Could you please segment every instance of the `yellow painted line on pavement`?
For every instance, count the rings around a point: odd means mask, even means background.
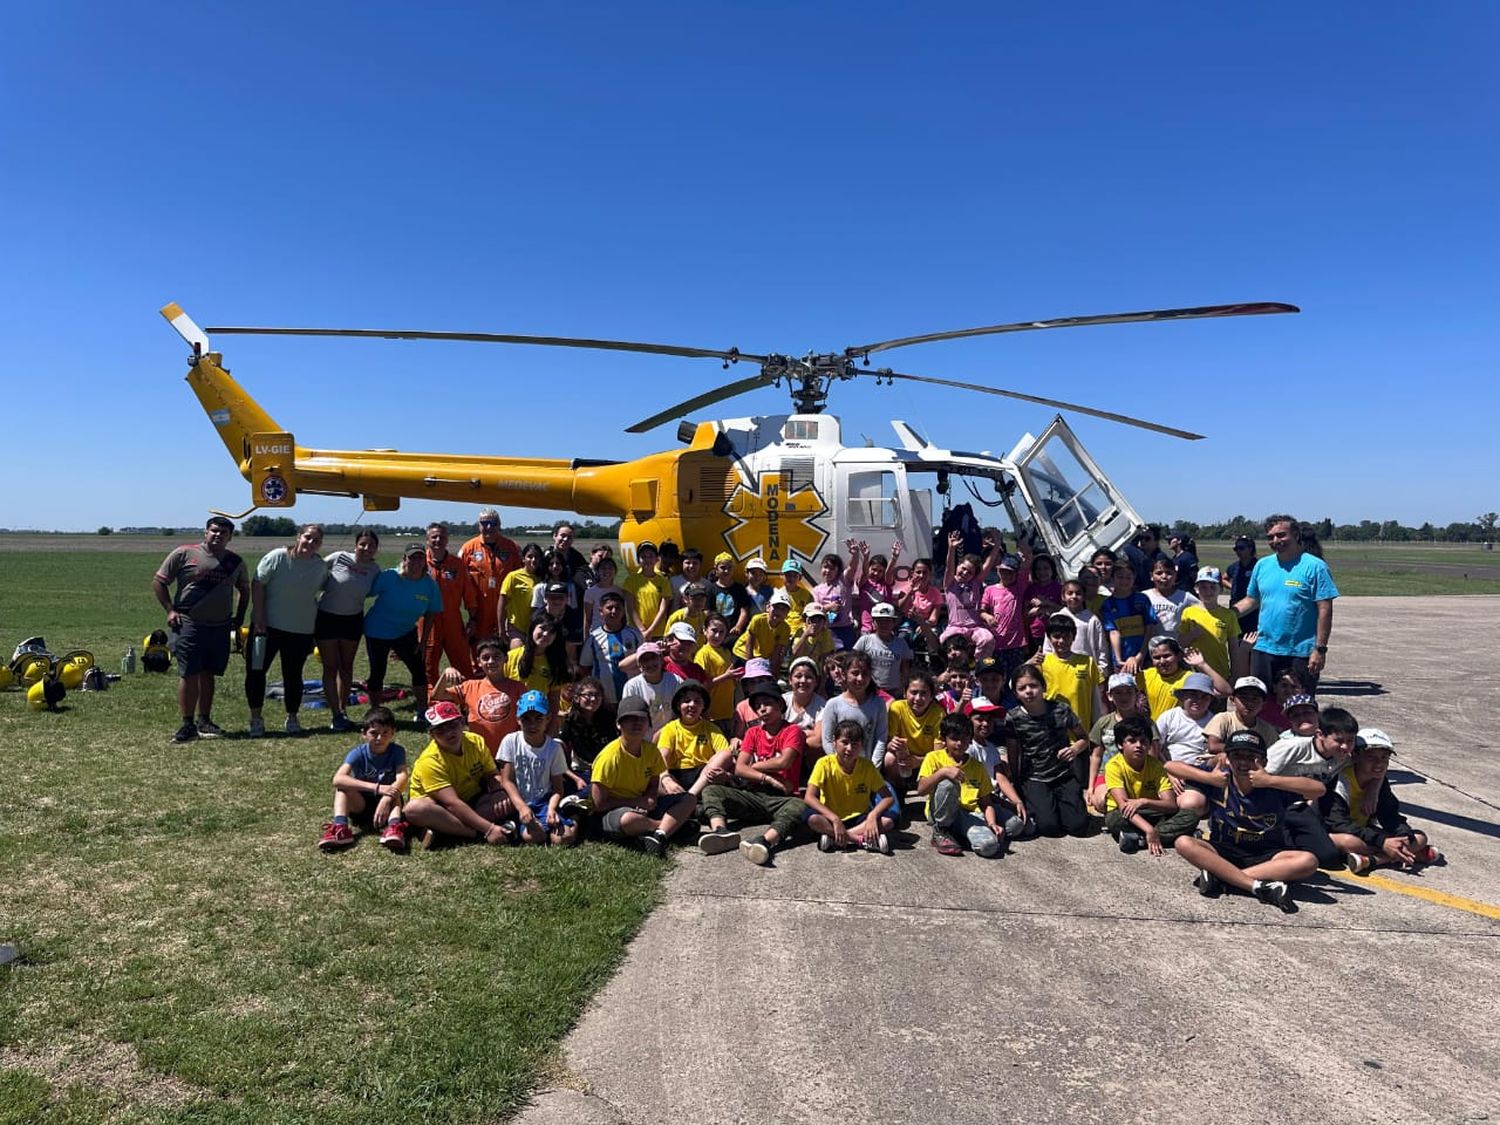
[[[1399,881],[1377,874],[1359,876],[1326,870],[1322,873],[1354,885],[1370,885],[1440,905],[1500,921],[1500,907],[1464,897],[1430,889],[1426,887]]]

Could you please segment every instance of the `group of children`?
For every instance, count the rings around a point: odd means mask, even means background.
[[[1041,593],[1013,588],[1021,561],[990,542],[985,558],[948,556],[946,601],[932,596],[931,560],[918,559],[904,588],[893,584],[895,564],[851,543],[851,564],[829,555],[817,587],[789,580],[746,608],[738,590],[706,609],[704,592],[689,582],[675,610],[663,589],[648,626],[664,625],[660,642],[648,639],[626,594],[611,589],[590,600],[589,658],[572,684],[537,683],[517,675],[513,651],[497,638],[477,645],[477,675],[443,674],[425,715],[431,740],[408,768],[390,711],[374,706],[363,719],[364,737],[334,775],[334,815],[319,844],[327,851],[348,847],[361,820],[392,850],[447,840],[572,845],[586,832],[629,841],[658,856],[689,825],[706,854],[737,850],[758,866],[802,835],[824,852],[854,847],[890,854],[920,806],[939,854],[997,857],[1013,839],[1090,835],[1099,823],[1125,853],[1175,851],[1198,870],[1196,885],[1207,896],[1231,887],[1290,910],[1290,885],[1322,866],[1416,866],[1440,860],[1426,836],[1406,823],[1387,779],[1392,740],[1335,706],[1320,710],[1294,673],[1274,685],[1236,672],[1238,621],[1218,603],[1219,575],[1203,567],[1192,600],[1158,587],[1158,602],[1134,594],[1130,566],[1113,567],[1111,589],[1080,578]],[[920,668],[917,651],[942,654],[938,672]],[[1120,602],[1102,619],[1089,602]]]

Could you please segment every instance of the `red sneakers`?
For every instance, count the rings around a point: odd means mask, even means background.
[[[319,848],[326,852],[332,852],[352,846],[355,840],[352,830],[347,824],[330,823],[325,826],[323,834],[318,843]]]
[[[391,820],[380,835],[380,844],[387,849],[397,853],[406,851],[405,822],[398,820]]]

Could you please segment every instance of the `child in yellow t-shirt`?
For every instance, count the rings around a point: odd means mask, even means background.
[[[812,590],[805,584],[803,569],[794,561],[788,558],[781,568],[783,587],[791,603],[791,607],[788,617],[788,625],[793,636],[801,632],[806,608],[814,601]]]
[[[735,686],[738,673],[734,666],[733,654],[726,646],[729,625],[724,618],[715,614],[709,616],[705,629],[705,642],[694,656],[694,662],[709,675],[710,701],[707,717],[727,735],[734,716],[735,704]]]
[[[806,822],[811,830],[820,834],[818,849],[825,852],[852,847],[862,847],[889,855],[894,853],[891,839],[897,824],[890,814],[895,799],[880,772],[864,753],[865,729],[858,721],[847,719],[837,724],[833,732],[834,752],[826,755],[817,762],[809,779],[804,799],[808,807]]]
[[[1046,637],[1054,649],[1042,658],[1041,666],[1046,685],[1045,698],[1067,702],[1086,730],[1090,729],[1097,717],[1103,713],[1101,693],[1102,677],[1098,663],[1088,655],[1073,652],[1072,647],[1077,631],[1076,621],[1064,612],[1049,616],[1046,626]]]
[[[422,844],[429,848],[439,836],[454,839],[477,839],[485,843],[509,843],[515,839],[514,811],[505,794],[494,758],[481,737],[467,730],[462,710],[453,701],[436,702],[424,712],[432,740],[414,761],[407,784],[407,801],[403,812],[408,823],[423,831]]]
[[[904,698],[891,702],[887,712],[887,738],[884,773],[891,780],[915,777],[926,756],[936,748],[940,727],[946,711],[935,704],[936,686],[932,676],[923,671],[908,676]]]
[[[616,721],[620,737],[606,745],[595,758],[591,772],[590,795],[592,806],[607,837],[615,839],[639,838],[643,849],[650,855],[665,856],[668,839],[693,818],[698,799],[687,793],[662,793],[661,782],[667,771],[661,752],[646,737],[650,727],[650,707],[644,698],[630,695],[619,702]]]
[[[785,591],[777,590],[769,598],[764,612],[752,616],[745,630],[736,641],[733,650],[735,656],[743,661],[761,657],[770,662],[772,676],[778,676],[790,645],[791,631],[788,621],[793,602]]]
[[[1212,668],[1225,679],[1230,679],[1242,632],[1238,616],[1228,607],[1217,604],[1221,590],[1220,571],[1215,567],[1203,567],[1199,570],[1194,590],[1202,605],[1187,605],[1182,612],[1178,635],[1184,646],[1198,648]]]
[[[727,738],[706,716],[711,702],[709,690],[697,681],[686,680],[675,690],[671,703],[674,716],[657,735],[656,743],[668,768],[668,776],[662,779],[663,792],[690,792],[696,799],[710,783],[730,783],[733,775],[733,758]]]
[[[927,815],[932,827],[932,844],[942,855],[957,856],[962,854],[964,841],[979,857],[995,857],[1003,848],[1004,834],[992,796],[994,787],[984,762],[971,755],[975,726],[968,715],[955,713],[943,716],[940,725],[941,744],[923,758],[917,786],[918,795],[927,797]]]
[[[815,660],[821,665],[825,659],[835,651],[835,639],[829,628],[826,610],[815,602],[803,609],[801,629],[793,632],[791,655],[793,659],[805,656]]]
[[[500,603],[502,638],[518,646],[524,639],[531,623],[533,592],[541,576],[542,550],[534,544],[527,544],[521,551],[522,567],[506,574],[500,585]]]
[[[1141,714],[1119,720],[1114,729],[1114,739],[1119,751],[1105,766],[1106,807],[1105,828],[1118,842],[1121,851],[1130,855],[1145,846],[1152,855],[1159,855],[1179,837],[1193,830],[1198,820],[1196,812],[1180,810],[1169,778],[1162,763],[1148,754],[1154,735],[1151,722]]]

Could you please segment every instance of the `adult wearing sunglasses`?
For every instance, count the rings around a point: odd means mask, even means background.
[[[476,640],[500,635],[501,584],[506,575],[521,566],[520,551],[516,543],[501,533],[499,512],[492,508],[482,508],[478,515],[476,535],[464,543],[459,553],[468,569],[477,595],[478,607],[472,634]]]

